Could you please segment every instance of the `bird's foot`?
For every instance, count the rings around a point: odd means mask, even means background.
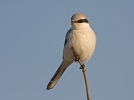
[[[83,63],[80,67],[80,69],[84,69],[85,65]]]
[[[79,55],[75,55],[76,59],[75,57],[75,61],[79,61],[80,60],[78,56]]]

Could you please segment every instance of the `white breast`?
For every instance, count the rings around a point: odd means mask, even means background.
[[[69,46],[74,48],[74,50],[79,57],[82,62],[84,62],[90,59],[90,58],[94,51],[96,43],[96,38],[95,34],[91,28],[89,27],[88,29],[74,30],[72,30],[69,38],[70,38],[69,42]]]
[[[90,59],[90,58],[94,51],[96,43],[96,38],[95,34],[91,28],[89,27],[87,28],[80,29],[78,30],[79,29],[74,30],[76,29],[71,29],[71,30],[68,37],[68,41],[65,46],[63,51],[64,61],[70,62],[70,63],[74,62],[76,58],[75,59],[74,54],[71,48],[72,46],[74,50],[79,57],[82,62],[84,62]]]

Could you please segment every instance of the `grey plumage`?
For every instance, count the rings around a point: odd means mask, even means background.
[[[74,14],[71,18],[71,22],[72,26],[66,34],[64,45],[63,54],[63,59],[61,64],[52,78],[48,84],[47,87],[48,90],[54,87],[64,72],[68,66],[74,62],[76,58],[75,59],[74,53],[73,51],[74,50],[75,52],[78,56],[81,61],[81,62],[85,62],[85,61],[89,60],[94,51],[96,43],[96,37],[94,32],[90,27],[89,22],[86,16],[80,13],[78,13]],[[70,48],[74,48],[73,49],[72,51],[72,49]]]

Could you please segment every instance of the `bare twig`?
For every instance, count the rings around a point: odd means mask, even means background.
[[[87,96],[87,100],[90,100],[90,94],[89,90],[87,77],[86,74],[86,70],[85,66],[80,60],[78,56],[75,52],[72,46],[73,53],[74,51],[74,56],[76,57],[76,61],[78,61],[80,65],[80,69],[82,69],[83,74],[85,82],[86,90]]]
[[[86,74],[86,70],[85,65],[80,62],[80,60],[78,60],[79,64],[81,65],[80,68],[81,69],[82,69],[83,74],[85,82],[86,90],[87,96],[87,100],[90,100],[90,94],[89,90],[87,77]]]

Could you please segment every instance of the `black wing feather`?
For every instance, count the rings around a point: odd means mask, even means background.
[[[65,46],[68,40],[69,32],[70,34],[71,29],[69,30],[68,31],[66,34],[64,45]]]

